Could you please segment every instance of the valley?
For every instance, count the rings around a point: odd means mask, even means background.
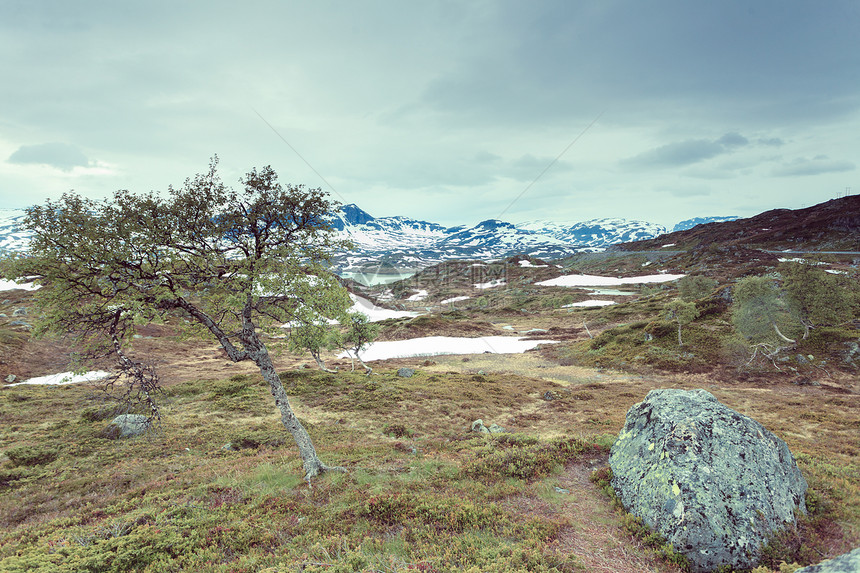
[[[522,252],[508,257],[444,260],[397,280],[343,280],[355,306],[379,326],[378,349],[404,342],[416,343],[420,355],[388,357],[369,347],[364,357],[374,371],[369,377],[333,348],[322,351],[323,362],[338,373],[320,373],[310,355],[290,351],[281,337],[265,338],[293,406],[326,461],[348,468],[307,483],[301,479],[301,461],[255,365],[231,362],[216,343],[181,337],[175,323],[141,325],[130,347],[134,358],[152,360],[163,388],[161,421],[155,431],[135,440],[110,440],[103,431],[116,409],[95,383],[0,388],[3,429],[0,464],[0,570],[17,571],[516,571],[677,572],[684,562],[620,508],[600,486],[600,476],[628,409],[656,388],[705,389],[731,408],[754,419],[786,441],[810,487],[806,503],[810,511],[792,534],[773,540],[759,573],[782,571],[792,563],[811,564],[860,545],[860,469],[857,430],[860,425],[860,349],[860,273],[854,253],[807,253],[824,245],[848,245],[841,227],[829,235],[823,223],[817,239],[797,246],[850,300],[852,316],[841,324],[816,326],[806,339],[798,322],[783,327],[796,343],[769,358],[753,355],[734,329],[732,292],[745,275],[776,276],[788,267],[762,245],[708,241],[705,235],[666,235],[640,250],[640,242],[620,244],[600,253],[574,253],[555,259]],[[30,290],[0,292],[0,374],[8,382],[67,371],[74,348],[61,339],[31,340],[27,322],[37,313]],[[666,316],[666,308],[681,297],[685,276],[702,275],[714,282],[691,299],[698,316],[681,327]],[[482,435],[470,431],[478,420],[503,427],[506,433]],[[460,338],[460,344],[440,355],[432,337]],[[532,348],[502,349],[497,337],[525,342]],[[95,360],[87,368],[111,368],[111,362]]]

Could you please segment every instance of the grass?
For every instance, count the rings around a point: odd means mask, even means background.
[[[606,454],[628,403],[632,405],[634,393],[621,391],[645,383],[640,380],[605,382],[584,381],[550,402],[541,398],[548,382],[519,375],[420,370],[411,378],[399,378],[392,369],[368,380],[363,374],[292,371],[281,375],[324,460],[349,467],[349,474],[330,474],[308,486],[301,478],[301,463],[258,376],[187,382],[170,387],[161,432],[133,441],[112,441],[99,437],[106,421],[93,413],[92,391],[82,386],[14,388],[0,391],[0,413],[4,420],[0,481],[0,571],[296,571],[416,571],[584,571],[593,555],[562,548],[572,545],[572,532],[581,530],[573,503],[609,504],[594,487],[577,490],[568,477],[574,469]],[[802,418],[788,399],[777,411],[793,431],[804,434],[813,425],[826,431],[821,439],[788,439],[827,519],[811,522],[804,535],[820,538],[816,549],[840,536],[856,543],[860,479],[854,450],[832,451],[849,443],[851,427],[859,418],[848,399],[832,417],[823,403],[803,410],[819,414],[821,419]],[[572,424],[558,436],[545,421],[521,426],[516,420],[527,409],[548,414],[581,410]],[[622,541],[630,526],[617,514],[590,534],[627,544],[654,544],[647,538]],[[466,431],[476,416],[528,431],[478,437]],[[772,406],[750,391],[739,393],[741,409]],[[809,555],[786,543],[774,546],[775,555]],[[671,553],[668,561],[657,562],[658,571],[676,571]],[[575,488],[572,494],[558,493],[557,484]],[[637,570],[621,562],[616,570]]]

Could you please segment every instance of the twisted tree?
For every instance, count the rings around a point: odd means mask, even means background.
[[[335,238],[327,218],[334,205],[320,189],[281,185],[271,167],[251,171],[240,181],[243,187],[239,192],[225,186],[217,174],[217,157],[211,161],[208,172],[187,180],[180,189],[169,188],[166,198],[154,193],[134,194],[121,189],[110,200],[94,201],[70,192],[57,201],[29,208],[25,225],[34,235],[28,251],[7,261],[5,271],[9,278],[29,277],[45,287],[35,292],[41,312],[37,333],[71,333],[91,353],[115,354],[132,387],[136,384],[155,413],[158,407],[152,395],[158,381],[151,369],[131,359],[124,351],[137,326],[178,316],[185,320],[175,321],[195,333],[215,338],[233,362],[253,360],[268,384],[284,425],[298,446],[307,479],[334,468],[321,463],[309,435],[295,415],[262,336],[286,322],[305,323],[342,314],[350,303],[347,293],[327,267],[332,254],[349,246]]]

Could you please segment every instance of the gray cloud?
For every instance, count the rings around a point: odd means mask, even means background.
[[[719,155],[727,152],[726,147],[719,141],[701,140],[689,140],[667,144],[621,161],[624,166],[636,168],[652,168],[675,167],[690,165]]]
[[[855,169],[856,165],[852,162],[844,160],[837,160],[831,159],[825,155],[820,155],[812,158],[797,158],[778,167],[773,170],[772,175],[779,177],[806,176],[817,175],[827,173],[851,171]]]
[[[738,133],[732,132],[731,133],[727,133],[717,140],[716,143],[726,147],[733,148],[745,146],[749,143],[749,140],[745,137]]]
[[[41,164],[51,166],[64,171],[70,171],[75,167],[85,167],[89,165],[89,161],[82,151],[73,145],[62,143],[45,143],[33,145],[22,146],[10,155],[7,162],[18,164]]]

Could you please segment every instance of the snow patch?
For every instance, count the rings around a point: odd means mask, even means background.
[[[425,290],[422,289],[407,298],[407,301],[421,301],[427,298],[428,294],[429,293]]]
[[[558,286],[571,287],[594,286],[615,286],[625,284],[633,284],[656,283],[668,282],[682,278],[687,275],[679,274],[659,274],[657,275],[652,275],[633,277],[623,277],[619,278],[590,275],[567,275],[535,283],[536,285],[545,286]]]
[[[554,344],[560,341],[546,340],[526,340],[517,337],[497,336],[490,336],[475,338],[432,336],[405,340],[374,342],[359,354],[364,362],[394,358],[402,358],[459,354],[474,354],[491,353],[498,354],[521,353],[536,347],[541,344]],[[342,359],[348,357],[344,352],[337,356]]]
[[[36,285],[32,283],[18,283],[14,281],[4,279],[0,279],[0,291],[5,291],[18,289],[32,291],[41,288],[41,285]]]
[[[613,301],[601,300],[587,300],[579,302],[565,305],[561,308],[582,307],[599,307],[617,304]]]
[[[466,296],[458,296],[452,298],[446,299],[440,302],[440,304],[447,304],[461,301],[470,299],[472,297]]]
[[[50,375],[32,378],[22,382],[4,385],[3,387],[9,387],[23,385],[62,385],[95,381],[103,379],[111,375],[105,371],[91,371],[83,374],[76,374],[73,372],[66,372]]]
[[[506,285],[506,281],[503,279],[494,279],[486,283],[474,284],[475,288],[480,289],[484,289],[497,287]]]
[[[351,310],[361,313],[368,317],[370,322],[376,322],[389,319],[396,318],[412,317],[419,316],[419,313],[408,311],[399,311],[382,308],[375,305],[369,300],[351,293],[349,296],[353,300],[354,304]]]

